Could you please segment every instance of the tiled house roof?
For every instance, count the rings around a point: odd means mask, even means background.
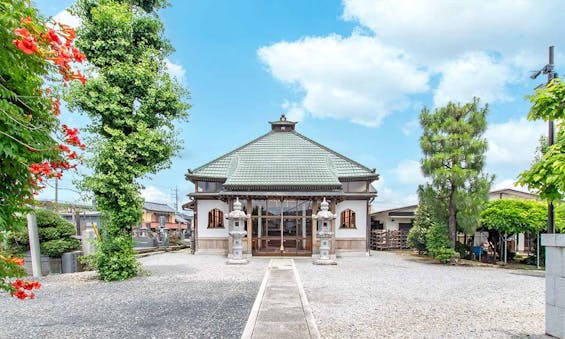
[[[175,213],[175,210],[169,206],[165,204],[152,202],[144,202],[143,209],[149,211],[158,212]]]
[[[286,131],[278,131],[274,130],[188,173],[186,178],[193,181],[201,180],[208,181],[225,181],[224,187],[231,189],[242,187],[252,188],[273,187],[308,187],[341,188],[341,181],[358,179],[363,180],[377,179],[378,175],[372,170],[344,156],[321,145],[297,132],[293,129]]]

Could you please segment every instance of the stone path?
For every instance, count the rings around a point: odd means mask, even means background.
[[[251,338],[255,339],[272,338],[282,339],[289,338],[320,338],[306,295],[292,259],[272,259],[266,273],[259,291],[242,337],[246,339]]]

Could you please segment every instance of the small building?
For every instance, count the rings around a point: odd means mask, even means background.
[[[171,207],[166,204],[153,202],[144,202],[143,209],[142,224],[145,228],[155,230],[159,230],[160,226],[160,218],[163,217],[164,219],[164,224],[165,228],[170,229],[178,230],[179,229],[187,229],[187,223],[181,222],[176,222],[176,211]]]
[[[93,224],[100,228],[101,213],[97,211],[83,211],[79,212],[61,212],[57,214],[74,225],[77,230],[77,235],[81,235],[83,230],[88,226],[91,227]]]
[[[494,190],[489,192],[489,200],[510,199],[524,199],[539,200],[539,196],[535,194],[521,191],[509,188],[504,189]]]
[[[413,225],[413,222],[418,205],[411,205],[390,209],[378,211],[371,214],[371,228],[374,230],[403,231],[408,232]],[[521,191],[510,188],[495,190],[489,192],[489,200],[510,199],[526,199],[539,200],[539,196],[535,194]],[[509,238],[508,243],[510,251],[524,252],[528,250],[535,239],[532,235],[527,235],[520,233]],[[474,242],[474,246],[482,244],[488,237],[488,231],[475,232]]]
[[[283,114],[279,121],[270,122],[271,128],[269,132],[238,148],[187,173],[185,178],[195,184],[194,192],[188,195],[194,200],[187,205],[195,211],[195,239],[196,253],[219,253],[226,254],[232,246],[226,219],[237,197],[242,204],[244,212],[251,215],[246,224],[247,235],[244,239],[244,253],[248,255],[315,255],[319,250],[319,241],[316,237],[316,224],[312,219],[324,198],[330,203],[330,211],[338,216],[331,226],[336,238],[332,242],[332,254],[343,252],[364,252],[368,250],[368,233],[370,229],[369,207],[377,192],[371,184],[378,176],[374,169],[370,169],[310,139],[296,131],[296,122],[288,121]]]
[[[410,205],[407,206],[391,209],[376,212],[371,214],[372,224],[372,230],[399,230],[408,232],[413,225],[413,221],[417,207],[417,205]]]

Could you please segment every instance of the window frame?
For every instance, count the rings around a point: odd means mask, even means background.
[[[340,229],[356,229],[356,212],[349,208],[344,210],[340,213]]]
[[[212,208],[208,213],[208,223],[207,228],[210,229],[218,229],[225,228],[224,221],[224,213],[221,209],[217,208]]]

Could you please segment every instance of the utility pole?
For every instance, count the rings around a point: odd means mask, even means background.
[[[552,80],[552,79],[556,77],[556,73],[554,71],[554,46],[549,46],[549,59],[547,76],[548,78],[548,85]],[[548,233],[555,233],[554,222],[554,206],[552,202],[549,202],[548,207]],[[548,143],[550,147],[554,144],[554,121],[549,119],[548,126]]]
[[[543,68],[539,70],[534,72],[530,77],[531,79],[535,79],[541,74],[547,74],[547,85],[555,78],[557,78],[557,74],[554,70],[554,46],[549,46],[549,58],[548,63]],[[554,222],[554,207],[552,202],[548,202],[548,233],[555,233]],[[548,145],[551,146],[554,144],[554,124],[553,120],[548,120]]]
[[[58,207],[58,181],[59,181],[56,177],[55,179],[55,203],[54,210],[57,211]]]
[[[178,212],[178,186],[175,186],[175,211]]]

